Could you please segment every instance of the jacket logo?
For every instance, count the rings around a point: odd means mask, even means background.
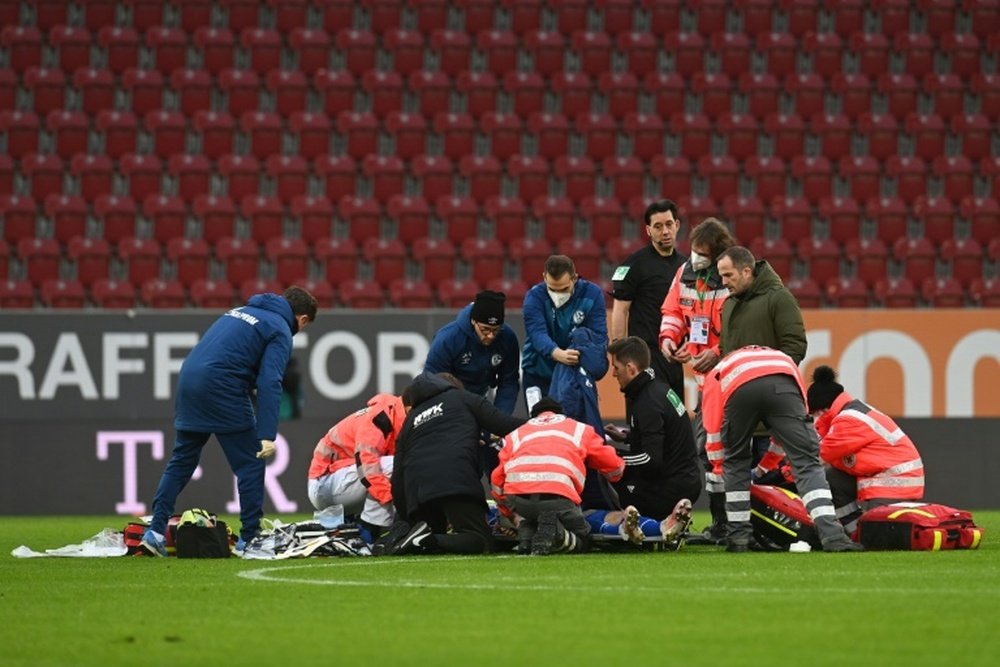
[[[573,323],[578,326],[578,325],[582,324],[585,318],[585,313],[581,310],[576,310],[573,315]]]
[[[415,417],[413,423],[414,427],[420,426],[428,421],[438,417],[443,416],[443,402],[435,405],[423,411]]]
[[[680,304],[685,307],[693,307],[694,305],[694,300],[690,298],[681,298],[680,300]]]
[[[472,358],[472,352],[464,352],[459,359],[459,365],[467,365],[471,362]]]
[[[493,367],[497,367],[501,364],[503,359],[502,355],[498,354],[494,354],[491,359],[491,363]]]
[[[854,454],[843,457],[843,462],[845,466],[851,468],[855,466],[856,461],[856,457]]]

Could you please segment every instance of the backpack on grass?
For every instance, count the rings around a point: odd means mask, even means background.
[[[216,516],[202,509],[191,509],[182,514],[176,530],[176,554],[178,558],[228,558],[231,554],[231,534],[225,522],[218,520]]]
[[[812,548],[819,549],[820,543],[812,520],[800,497],[791,491],[778,486],[751,484],[751,522],[755,538],[760,545],[771,550],[787,550],[791,544],[801,541],[809,543]]]
[[[127,551],[127,555],[145,555],[145,551],[141,546],[141,542],[143,535],[149,524],[143,521],[132,521],[127,523],[123,531],[124,541]],[[176,529],[180,519],[180,515],[174,515],[169,518],[165,538],[168,556],[176,556],[176,551],[175,541],[176,537]]]
[[[868,550],[930,550],[977,549],[981,543],[983,532],[974,522],[970,512],[939,504],[912,502],[901,502],[869,510],[859,518],[858,537],[862,545]]]

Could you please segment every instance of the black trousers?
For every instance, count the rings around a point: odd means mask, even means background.
[[[484,499],[466,495],[454,495],[437,498],[423,503],[409,516],[411,523],[425,521],[432,530],[433,538],[425,542],[430,553],[480,554],[492,551],[492,534],[486,520],[487,506]],[[452,532],[447,532],[450,524]]]

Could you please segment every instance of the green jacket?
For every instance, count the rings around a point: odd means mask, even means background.
[[[720,353],[724,355],[747,345],[760,345],[780,350],[787,354],[798,364],[805,358],[807,343],[802,315],[796,300],[766,260],[757,260],[754,270],[754,280],[744,293],[730,295],[724,302],[722,312],[722,330],[720,338]]]

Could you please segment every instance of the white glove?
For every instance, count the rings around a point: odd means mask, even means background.
[[[261,440],[261,449],[256,455],[257,458],[268,458],[275,454],[276,449],[274,442],[270,440]]]

